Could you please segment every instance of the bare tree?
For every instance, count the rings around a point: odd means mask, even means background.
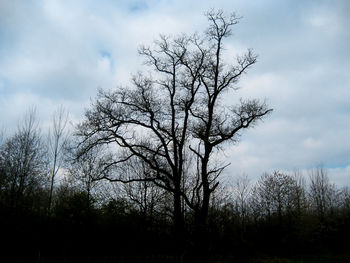
[[[253,189],[253,203],[256,211],[263,217],[271,218],[276,215],[281,223],[283,216],[289,214],[293,211],[301,206],[303,189],[301,184],[297,181],[297,177],[276,171],[271,174],[264,174],[257,183]]]
[[[161,36],[154,48],[140,47],[140,54],[145,57],[147,65],[153,70],[154,74],[138,74],[132,78],[133,87],[120,88],[115,91],[100,91],[92,109],[86,112],[86,120],[78,127],[78,134],[82,139],[80,147],[82,155],[98,145],[104,145],[116,153],[107,165],[109,173],[103,173],[100,178],[127,183],[137,181],[149,181],[173,195],[173,217],[175,228],[181,231],[184,225],[183,210],[184,203],[194,211],[197,226],[200,228],[206,226],[210,197],[218,185],[217,178],[228,164],[219,165],[211,158],[228,142],[237,142],[241,131],[253,125],[271,112],[265,103],[257,100],[241,100],[240,105],[225,105],[223,98],[237,89],[236,84],[249,67],[256,63],[257,56],[250,50],[245,54],[236,58],[235,63],[227,65],[223,58],[223,41],[231,35],[231,29],[240,19],[234,14],[227,17],[220,11],[212,11],[207,14],[209,22],[208,30],[201,36],[196,34],[191,36],[182,35],[175,38]],[[117,172],[121,163],[135,158],[141,159],[148,167],[151,172],[141,177],[128,177],[124,174]],[[195,155],[193,169],[186,170],[186,160],[189,154]],[[184,189],[185,181],[192,181],[191,189]],[[117,147],[123,150],[117,152]]]
[[[309,193],[312,207],[317,213],[320,219],[323,220],[326,214],[332,210],[335,206],[336,200],[336,188],[334,184],[330,183],[327,171],[319,167],[320,168],[313,169],[310,173],[310,186]]]
[[[2,145],[5,137],[5,134],[4,129],[0,129],[0,145]]]
[[[3,177],[3,181],[1,185],[2,190],[5,190],[7,194],[8,204],[12,207],[17,207],[23,204],[24,201],[28,201],[31,194],[33,194],[40,185],[45,183],[44,176],[47,171],[47,163],[45,147],[44,147],[38,126],[35,109],[32,109],[26,113],[23,121],[20,124],[15,134],[6,139],[0,149],[0,162],[2,167]]]
[[[159,214],[165,214],[167,209],[166,208],[166,200],[167,198],[166,193],[163,189],[158,187],[150,181],[138,181],[123,185],[123,189],[127,197],[135,204],[139,211],[143,214],[145,218],[152,220],[156,213]],[[126,173],[132,173],[127,177],[133,178],[138,177],[145,178],[150,171],[148,167],[142,160],[138,159],[133,159],[128,162],[124,163]]]
[[[241,224],[244,231],[246,223],[246,222],[249,212],[249,200],[251,193],[251,184],[247,174],[243,174],[237,178],[236,179],[233,186],[232,187],[233,191],[233,195],[235,204],[235,208],[239,215],[241,220]]]
[[[50,187],[48,205],[48,213],[50,214],[51,209],[53,192],[54,188],[55,178],[58,172],[62,165],[63,159],[63,151],[67,143],[68,138],[68,134],[66,130],[66,127],[68,119],[68,114],[63,107],[59,107],[54,113],[52,117],[52,126],[49,131],[48,138],[48,150],[50,161],[51,166],[50,177]]]
[[[297,217],[299,217],[304,213],[305,213],[307,209],[309,204],[308,205],[307,195],[306,182],[305,178],[301,172],[297,171],[295,171],[291,176],[294,181],[294,185],[291,198],[290,207],[291,212]]]
[[[2,129],[0,132],[0,202],[3,202],[4,196],[4,192],[6,189],[7,178],[6,177],[6,170],[5,159],[3,155],[4,143],[4,133]]]
[[[341,188],[339,191],[338,198],[339,196],[339,208],[343,209],[344,210],[349,212],[350,210],[350,190],[349,186],[348,186]]]
[[[87,195],[87,200],[86,207],[89,214],[90,209],[93,199],[93,191],[99,182],[95,181],[106,171],[104,155],[103,151],[100,147],[96,147],[87,152],[83,155],[77,157],[76,147],[69,146],[71,155],[70,160],[71,162],[68,168],[68,175],[72,178],[70,178],[74,187],[86,193]]]

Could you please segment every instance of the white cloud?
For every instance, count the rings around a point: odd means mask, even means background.
[[[347,165],[349,166],[334,168],[329,168],[328,170],[328,174],[330,178],[331,181],[340,186],[349,186],[350,180],[350,165]]]
[[[227,100],[236,101],[241,97],[266,99],[274,110],[273,114],[253,129],[243,133],[240,144],[227,147],[226,158],[232,164],[228,171],[260,176],[263,171],[279,170],[306,169],[324,163],[326,167],[349,167],[350,143],[347,139],[350,128],[350,109],[348,101],[350,94],[350,78],[348,73],[350,57],[347,46],[349,42],[349,17],[345,11],[349,1],[340,1],[335,4],[326,1],[321,5],[291,1],[256,1],[252,3],[243,0],[233,2],[221,0],[215,2],[215,6],[229,12],[235,10],[244,17],[234,29],[233,37],[227,40],[226,57],[228,62],[235,54],[244,52],[248,48],[254,48],[259,55],[259,60],[238,85],[243,88]],[[89,104],[89,99],[94,97],[98,87],[112,89],[121,84],[127,85],[131,74],[142,68],[142,59],[136,55],[139,44],[150,44],[161,33],[176,35],[181,32],[191,33],[205,29],[206,20],[203,16],[204,12],[214,6],[213,1],[202,1],[199,7],[197,1],[55,1],[14,1],[0,2],[0,38],[5,40],[0,43],[0,120],[11,130],[28,107],[35,105],[44,124],[55,107],[61,104],[66,106],[75,122],[82,118],[84,110]],[[330,173],[335,173],[338,181],[344,182],[349,168],[331,168]]]
[[[319,150],[323,145],[321,141],[316,139],[312,137],[310,137],[306,138],[303,142],[303,144],[306,149],[315,150]]]

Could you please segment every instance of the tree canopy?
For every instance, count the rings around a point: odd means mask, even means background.
[[[227,165],[218,164],[212,157],[226,142],[236,142],[244,129],[251,127],[272,111],[265,103],[258,100],[243,100],[237,105],[224,102],[224,98],[232,96],[237,89],[237,83],[245,72],[258,60],[252,50],[229,60],[223,56],[224,42],[231,34],[232,27],[238,23],[239,17],[235,14],[227,16],[221,11],[211,11],[206,14],[210,25],[203,34],[183,35],[175,37],[161,35],[151,48],[142,46],[139,50],[150,70],[146,72],[140,72],[133,77],[131,86],[109,91],[100,90],[98,96],[91,109],[86,112],[86,118],[80,125],[77,133],[81,139],[80,147],[82,155],[103,144],[108,151],[105,161],[105,170],[97,179],[107,179],[111,181],[129,182],[136,181],[149,181],[173,194],[174,226],[182,227],[183,223],[183,214],[184,204],[195,212],[197,225],[206,225],[210,196],[218,185],[218,177]],[[126,178],[122,164],[134,158],[140,159],[147,167],[149,172]]]

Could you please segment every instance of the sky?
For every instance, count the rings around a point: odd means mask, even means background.
[[[331,181],[339,185],[350,185],[350,18],[350,1],[344,0],[284,0],[231,0],[152,0],[148,1],[126,0],[75,0],[0,0],[0,128],[8,135],[14,131],[28,109],[35,107],[43,129],[48,126],[53,112],[61,105],[69,111],[71,127],[81,121],[92,100],[96,97],[97,89],[114,89],[121,85],[128,85],[132,74],[137,72],[142,66],[142,60],[136,52],[140,44],[149,45],[161,34],[174,36],[183,32],[189,34],[205,30],[207,23],[204,13],[212,8],[221,9],[228,13],[235,12],[243,18],[233,29],[233,36],[224,43],[228,55],[239,55],[251,47],[259,56],[258,61],[242,79],[232,101],[238,98],[254,98],[265,100],[274,111],[269,117],[255,127],[244,132],[239,143],[225,146],[224,157],[231,165],[227,168],[225,176],[235,177],[244,173],[253,179],[261,176],[264,172],[281,171],[306,171],[321,166],[327,170]]]

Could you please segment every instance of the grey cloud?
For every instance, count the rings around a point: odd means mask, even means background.
[[[206,20],[203,16],[204,12],[214,6],[229,11],[237,11],[243,18],[234,30],[234,34],[227,44],[227,59],[237,51],[253,48],[259,55],[259,61],[238,86],[242,87],[232,100],[237,100],[241,97],[266,99],[275,110],[270,117],[253,129],[243,134],[240,143],[227,148],[226,157],[232,164],[227,173],[234,174],[245,172],[252,176],[260,176],[262,172],[277,169],[283,170],[306,169],[322,163],[331,168],[330,173],[334,173],[334,178],[344,183],[349,163],[348,159],[350,146],[346,135],[350,128],[350,110],[348,100],[350,96],[350,78],[348,72],[350,60],[348,48],[349,38],[349,17],[346,12],[349,8],[349,1],[262,1],[202,1],[200,7],[197,1],[146,1],[99,1],[75,2],[65,1],[25,1],[25,9],[22,1],[0,1],[0,38],[6,39],[0,43],[0,103],[7,107],[0,109],[0,121],[12,127],[28,106],[37,103],[43,123],[55,105],[66,104],[77,122],[99,87],[111,90],[119,84],[127,85],[131,73],[135,72],[141,67],[142,61],[137,55],[137,47],[141,44],[149,44],[161,33],[176,34],[182,32],[190,33],[202,30],[206,25]]]

